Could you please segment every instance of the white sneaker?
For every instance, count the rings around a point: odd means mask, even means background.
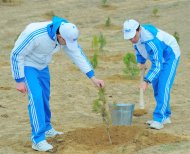
[[[151,125],[153,122],[153,120],[148,120],[146,123],[146,124]]]
[[[42,141],[36,144],[34,142],[32,145],[32,149],[39,151],[48,151],[54,148],[53,147],[51,144],[50,144],[45,140]]]
[[[59,132],[57,131],[53,128],[45,132],[45,136],[48,137],[56,137],[54,136],[59,135],[63,134],[63,132]]]
[[[167,118],[163,121],[163,124],[171,124],[172,123],[170,118],[169,117]],[[150,125],[155,121],[153,120],[148,120],[146,123],[146,124]]]
[[[153,121],[150,125],[149,127],[155,129],[159,130],[163,128],[164,127],[163,123],[157,122],[158,121]]]
[[[170,118],[169,117],[165,119],[163,123],[164,124],[171,124],[172,123]]]

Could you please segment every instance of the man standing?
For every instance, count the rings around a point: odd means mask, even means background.
[[[104,81],[95,78],[94,71],[92,67],[84,53],[82,49],[79,45],[77,41],[79,33],[77,27],[73,24],[64,19],[58,17],[54,17],[52,21],[48,22],[44,22],[32,23],[28,25],[18,38],[12,51],[10,58],[11,65],[13,78],[14,78],[16,82],[16,86],[17,90],[23,93],[27,93],[29,101],[28,107],[30,119],[32,130],[32,148],[39,151],[46,151],[50,150],[54,147],[46,142],[46,137],[52,137],[64,133],[56,131],[52,126],[50,120],[51,118],[51,112],[49,103],[50,95],[50,76],[48,66],[52,58],[53,54],[63,48],[64,50],[75,64],[79,67],[81,71],[87,75],[98,88],[104,87]]]
[[[156,105],[155,109],[153,113],[153,120],[146,121],[150,128],[158,129],[162,129],[165,124],[172,123],[170,118],[171,114],[170,103],[170,92],[176,73],[176,69],[177,69],[180,57],[180,51],[179,46],[175,38],[171,35],[157,28],[152,25],[141,25],[135,20],[131,19],[124,22],[123,29],[124,35],[124,39],[131,41],[136,52],[137,63],[140,63],[140,68],[142,69],[146,67],[146,60],[151,60],[151,67],[148,71],[144,78],[144,82],[140,86],[145,91],[150,83],[152,84],[154,92],[154,96],[156,101]]]

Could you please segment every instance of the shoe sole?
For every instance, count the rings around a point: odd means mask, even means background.
[[[168,122],[163,122],[163,124],[171,124],[173,122],[170,121],[166,121]]]
[[[165,127],[157,128],[149,126],[149,128],[157,130],[159,130]]]
[[[63,135],[65,133],[59,133],[61,134],[51,135],[53,136],[49,135],[45,135],[45,137],[50,138],[55,137],[59,135]]]
[[[164,122],[166,121],[163,122],[164,126],[166,124],[171,124],[173,122],[169,121]],[[145,124],[151,125],[153,123],[151,122],[146,122]]]
[[[58,134],[57,134],[53,136],[51,136],[45,135],[46,138],[52,138],[58,136]]]
[[[33,148],[34,150],[43,152],[52,151],[53,149],[53,148],[46,150],[47,151],[41,150],[39,149],[34,146],[32,146],[32,150]]]

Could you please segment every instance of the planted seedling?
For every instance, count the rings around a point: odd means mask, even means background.
[[[105,96],[105,89],[101,88],[98,93],[99,98],[95,100],[94,99],[93,106],[93,111],[97,113],[100,113],[102,117],[103,123],[104,123],[106,127],[106,131],[109,139],[110,144],[112,144],[112,142],[110,132],[110,118],[106,107],[107,105],[106,99]]]
[[[103,7],[107,6],[107,1],[109,0],[102,0],[102,6],[105,6]]]
[[[7,5],[16,5],[21,3],[21,0],[1,0],[0,3],[1,5],[1,3]]]
[[[106,39],[104,35],[101,33],[100,34],[98,39],[99,45],[99,51],[101,51],[102,53],[104,46],[105,48],[106,43]]]
[[[2,0],[3,3],[11,3],[13,1],[11,0]]]
[[[109,27],[111,24],[111,20],[109,16],[106,20],[105,25],[107,27]]]
[[[102,33],[100,33],[99,37],[95,36],[93,37],[92,44],[92,49],[93,55],[90,61],[91,61],[92,65],[94,69],[98,66],[98,58],[99,52],[103,52],[103,48],[106,44],[106,40]]]
[[[95,54],[92,56],[91,63],[94,69],[98,66],[98,59],[97,54]]]
[[[92,48],[97,55],[98,51],[98,45],[99,41],[98,43],[98,37],[97,36],[93,36],[92,44]]]
[[[92,42],[92,52],[94,53],[90,61],[91,61],[91,63],[94,69],[98,66],[98,54],[99,50],[98,43],[99,45],[97,36],[94,36]]]
[[[152,11],[152,13],[154,17],[158,17],[158,12],[159,12],[158,8],[154,8]]]
[[[139,74],[139,68],[138,68],[135,55],[131,53],[128,53],[124,56],[123,61],[125,65],[126,66],[123,70],[127,77],[129,77],[131,79],[136,79],[136,78]]]

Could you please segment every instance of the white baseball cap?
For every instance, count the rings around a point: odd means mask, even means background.
[[[78,47],[78,42],[77,42],[79,34],[78,28],[76,27],[77,26],[71,23],[61,23],[59,30],[61,36],[66,42],[66,46],[71,50],[76,50]]]
[[[135,20],[131,19],[126,21],[125,21],[123,26],[124,38],[124,39],[128,40],[133,38],[136,34],[136,31],[140,24]]]

